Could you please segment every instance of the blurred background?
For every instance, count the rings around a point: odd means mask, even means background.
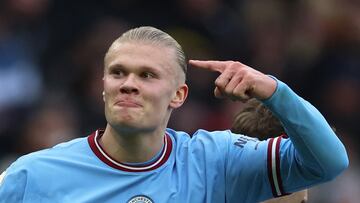
[[[360,1],[352,0],[295,0],[291,1],[279,0],[168,0],[148,1],[142,0],[92,0],[82,1],[60,0],[0,0],[0,170],[3,170],[20,155],[52,146],[70,139],[87,136],[94,130],[105,127],[104,110],[102,96],[103,57],[111,42],[127,29],[142,25],[151,25],[168,32],[182,45],[189,58],[223,60],[238,60],[265,73],[273,75],[285,82],[301,96],[313,103],[336,129],[340,138],[346,145],[350,158],[350,168],[333,182],[311,189],[309,200],[314,203],[356,203],[360,201],[359,139],[360,127]],[[213,93],[215,74],[189,68],[188,78],[190,95],[185,105],[174,113],[170,126],[178,130],[183,130],[192,133],[195,129],[202,128],[209,130],[230,128],[235,113],[241,109],[241,103],[214,99]]]

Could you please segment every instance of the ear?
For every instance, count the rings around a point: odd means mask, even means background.
[[[172,99],[170,102],[170,107],[174,109],[179,108],[185,101],[187,97],[188,93],[188,86],[185,84],[183,84],[179,86]]]
[[[102,76],[103,84],[103,88],[105,88],[105,73],[103,77]],[[105,103],[105,92],[103,89],[102,94],[103,100]],[[104,69],[104,71],[105,71],[105,70]]]

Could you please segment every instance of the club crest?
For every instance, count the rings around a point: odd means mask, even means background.
[[[143,195],[138,195],[133,197],[127,202],[130,203],[154,203],[151,198],[148,197]]]

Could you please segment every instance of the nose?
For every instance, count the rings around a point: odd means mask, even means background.
[[[122,82],[120,89],[120,92],[126,94],[138,94],[139,92],[139,90],[138,85],[136,80],[136,76],[135,76],[131,74],[124,78],[123,84]]]

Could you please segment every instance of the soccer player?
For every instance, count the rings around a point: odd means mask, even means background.
[[[260,140],[273,139],[276,137],[281,136],[285,139],[287,137],[281,123],[272,113],[268,108],[259,101],[255,99],[249,99],[245,104],[241,111],[236,114],[231,130],[232,132],[251,136],[259,138]],[[268,200],[262,203],[303,203],[307,202],[308,198],[308,194],[307,190],[302,190],[285,196],[272,199]]]
[[[257,202],[279,196],[330,180],[340,174],[348,165],[348,159],[345,148],[316,108],[298,96],[285,84],[276,78],[266,75],[239,62],[227,61],[204,61],[190,60],[189,63],[195,68],[220,72],[215,82],[215,97],[244,101],[254,98],[262,101],[282,122],[290,139],[277,138],[267,141],[257,141],[256,139],[233,133],[229,130],[211,132],[199,129],[191,138],[187,133],[167,128],[167,124],[173,110],[182,106],[188,94],[188,87],[185,83],[187,62],[179,44],[169,34],[152,27],[142,27],[129,30],[112,43],[104,59],[103,94],[107,124],[104,130],[99,129],[87,137],[60,144],[50,149],[40,151],[21,157],[6,170],[0,188],[0,202],[139,202],[155,203],[174,202],[201,203],[206,202]],[[267,174],[271,175],[270,181]]]

